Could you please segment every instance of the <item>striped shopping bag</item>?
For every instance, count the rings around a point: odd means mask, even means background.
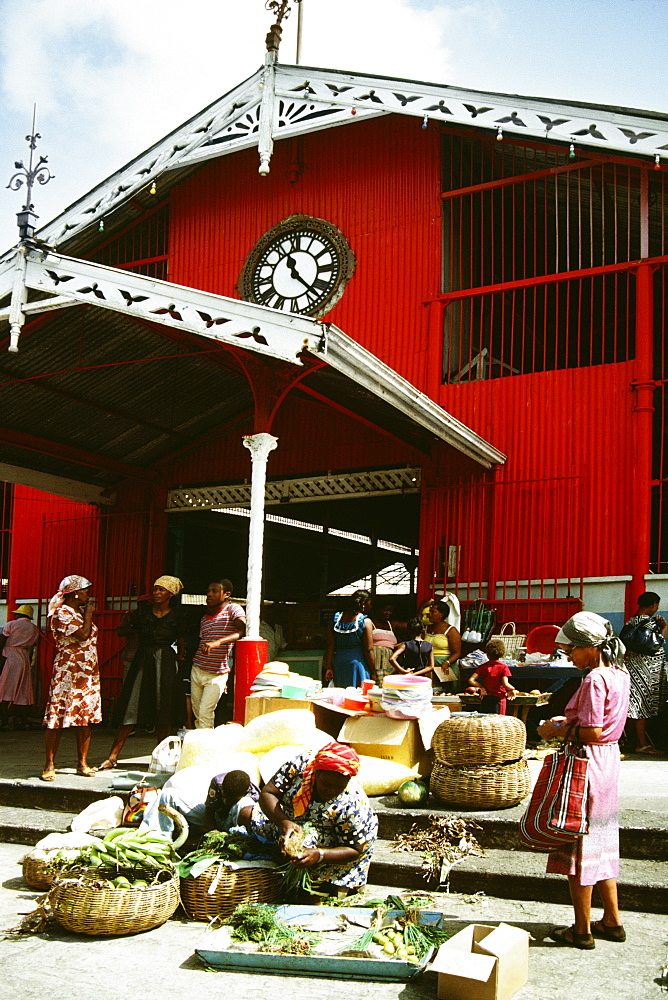
[[[588,796],[587,753],[582,746],[567,744],[563,749],[546,757],[544,761],[527,809],[519,824],[519,838],[523,846],[535,851],[548,853],[567,846],[588,833],[587,800]]]

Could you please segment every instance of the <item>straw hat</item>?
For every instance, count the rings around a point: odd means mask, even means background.
[[[33,609],[30,605],[24,604],[12,610],[12,614],[18,614],[26,617],[32,619],[34,613]]]

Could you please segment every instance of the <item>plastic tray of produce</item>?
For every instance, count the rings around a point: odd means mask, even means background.
[[[333,954],[311,954],[305,955],[281,954],[256,951],[243,951],[216,946],[224,927],[207,931],[201,947],[196,947],[196,954],[208,967],[239,971],[287,974],[346,979],[382,981],[402,981],[411,979],[423,972],[433,955],[433,948],[418,962],[386,957],[349,956]],[[305,925],[312,918],[316,928],[319,920],[324,927],[328,916],[331,920],[333,940],[330,947],[345,951],[346,939],[353,941],[363,933],[364,927],[370,926],[375,910],[361,907],[331,907],[299,905],[285,905],[275,908],[276,916],[289,925]],[[440,912],[419,911],[419,923],[443,927],[443,916]],[[350,930],[340,929],[340,941],[335,940],[334,924],[341,924],[350,923]],[[400,916],[399,911],[388,911],[386,918]],[[320,938],[325,938],[328,932],[324,931]]]

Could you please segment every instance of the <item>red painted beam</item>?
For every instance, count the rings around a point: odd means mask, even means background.
[[[157,473],[92,453],[64,444],[25,433],[4,428],[0,428],[0,441],[35,453],[52,455],[66,461],[112,473],[124,478],[132,479],[144,482],[157,483],[160,478]]]
[[[446,304],[451,301],[496,293],[597,276],[609,273],[628,271],[635,271],[644,266],[656,266],[668,263],[668,254],[656,257],[639,260],[551,274],[529,278],[443,293],[429,300],[425,300],[425,305],[434,302],[442,302]]]
[[[446,199],[456,198],[465,195],[514,185],[526,182],[545,178],[563,173],[587,168],[600,165],[598,161],[592,160],[584,160],[576,163],[542,169],[537,171],[502,178],[441,193],[441,198]]]

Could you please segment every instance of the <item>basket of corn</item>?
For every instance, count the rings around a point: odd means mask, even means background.
[[[119,828],[110,832],[104,839],[89,847],[79,859],[62,870],[49,894],[49,903],[54,917],[61,926],[76,933],[97,936],[125,935],[138,933],[160,925],[169,919],[179,905],[179,880],[174,863],[176,857],[170,838],[154,831],[139,832],[133,829]]]

